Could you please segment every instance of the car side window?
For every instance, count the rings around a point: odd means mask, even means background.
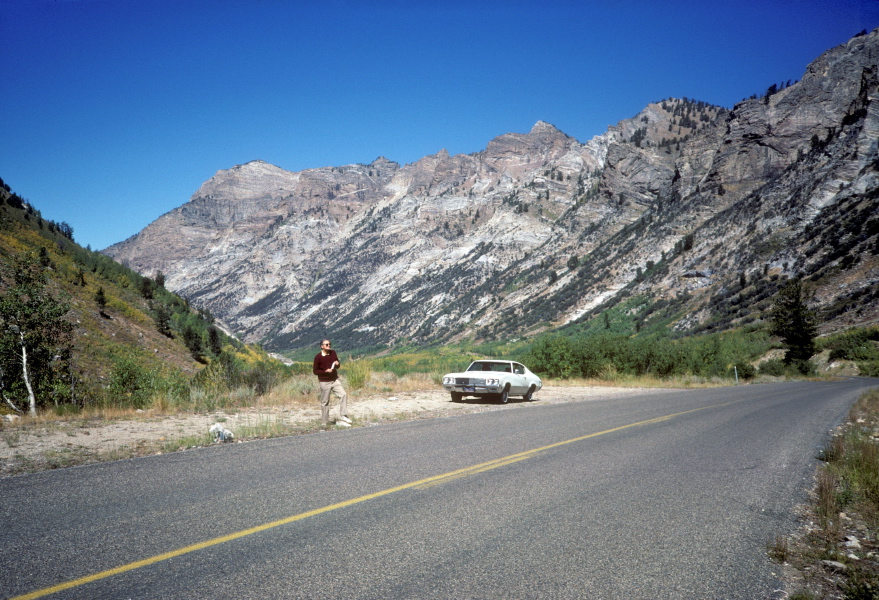
[[[514,373],[517,374],[523,375],[525,371],[523,366],[519,364],[514,364]]]

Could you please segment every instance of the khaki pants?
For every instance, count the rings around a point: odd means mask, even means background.
[[[340,416],[347,416],[347,395],[340,381],[338,380],[326,382],[322,381],[319,382],[320,392],[321,414],[322,424],[325,425],[328,423],[330,403],[330,396],[332,391],[339,399]]]

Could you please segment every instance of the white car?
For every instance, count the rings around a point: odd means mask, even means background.
[[[472,362],[465,372],[446,374],[443,378],[443,388],[450,393],[452,402],[459,402],[466,396],[495,399],[502,403],[506,403],[510,396],[520,396],[527,402],[531,401],[534,393],[542,388],[542,380],[522,364],[513,361],[484,359]]]

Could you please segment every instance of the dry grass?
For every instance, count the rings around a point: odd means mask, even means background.
[[[661,379],[648,376],[641,377],[607,372],[605,378],[597,379],[573,378],[569,379],[553,379],[547,378],[543,379],[543,384],[561,387],[609,387],[632,388],[700,388],[725,387],[733,384],[731,380],[718,377],[709,378],[698,376],[686,376]]]
[[[255,409],[289,407],[297,408],[311,405],[318,393],[317,381],[311,373],[291,376],[260,397],[250,388],[242,388],[219,394],[192,389],[194,410],[183,410],[170,401],[164,392],[153,396],[147,410],[150,418],[186,413],[207,413],[230,407]],[[341,378],[342,382],[352,399],[377,394],[413,392],[426,389],[434,389],[440,385],[443,372],[413,373],[400,376],[388,371],[373,371],[365,362],[355,368],[347,367]],[[731,381],[720,378],[684,377],[665,379],[609,374],[609,379],[544,379],[544,385],[563,387],[673,388],[695,388],[729,386]],[[60,422],[88,424],[97,421],[115,421],[147,418],[146,411],[127,407],[101,406],[91,405],[78,412],[66,412],[59,414],[49,411],[40,413],[36,416],[22,415],[16,426],[35,426],[48,427]],[[4,426],[0,420],[0,432]]]
[[[768,548],[769,556],[778,563],[785,563],[790,555],[790,545],[787,537],[780,534],[776,534],[774,540],[769,544]]]
[[[844,598],[854,600],[876,600],[879,596],[879,388],[862,395],[851,409],[847,423],[836,431],[820,457],[824,462],[817,470],[811,505],[805,509],[803,531],[791,539],[776,540],[767,548],[771,557],[792,567],[798,575],[789,598]]]
[[[142,419],[186,413],[209,413],[228,408],[299,408],[313,405],[315,398],[318,394],[317,379],[310,375],[295,375],[277,385],[266,394],[258,396],[249,388],[241,388],[221,394],[211,393],[196,389],[192,390],[194,410],[184,410],[171,403],[164,394],[155,394],[145,411],[127,407],[89,406],[78,412],[65,412],[60,414],[50,411],[42,412],[35,416],[23,415],[16,422],[16,428],[32,426],[51,427],[55,424],[62,423],[87,425],[91,423]],[[352,399],[379,393],[402,393],[435,388],[441,380],[442,374],[416,373],[400,376],[390,372],[367,371],[358,386],[354,387],[346,374],[342,376],[342,382]],[[5,425],[0,420],[0,433]]]

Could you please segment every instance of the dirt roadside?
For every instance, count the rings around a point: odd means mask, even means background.
[[[298,403],[287,406],[196,414],[162,415],[146,410],[128,419],[110,420],[69,419],[37,424],[3,423],[0,429],[0,477],[55,468],[183,450],[191,447],[210,444],[209,428],[217,422],[234,434],[238,443],[266,437],[320,432],[320,409],[316,400],[310,403]],[[666,391],[652,388],[582,387],[545,386],[527,406],[518,397],[503,405],[470,399],[457,403],[451,402],[447,393],[441,390],[423,390],[349,398],[349,414],[356,426],[371,426],[386,422],[410,420],[498,410],[509,410],[535,405],[600,400],[629,395]],[[338,416],[338,408],[334,401],[331,413],[331,421]]]

